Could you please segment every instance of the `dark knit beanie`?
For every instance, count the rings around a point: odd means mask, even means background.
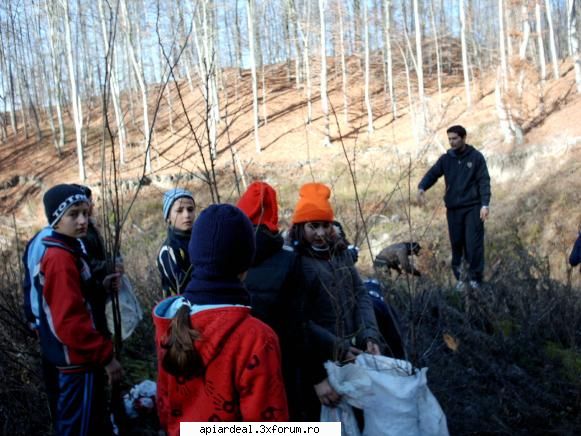
[[[188,249],[193,270],[192,277],[203,280],[215,281],[223,279],[231,279],[248,270],[252,264],[255,252],[255,237],[252,224],[248,218],[240,209],[228,204],[219,204],[210,206],[201,212],[194,224]]]
[[[67,184],[60,184],[51,188],[44,194],[43,201],[46,215],[49,225],[54,228],[55,226],[62,217],[68,208],[75,204],[82,202],[89,203],[89,200],[83,191],[77,187]]]
[[[76,187],[82,191],[87,197],[90,200],[92,200],[92,191],[88,186],[84,185],[74,184],[70,184],[75,187]]]

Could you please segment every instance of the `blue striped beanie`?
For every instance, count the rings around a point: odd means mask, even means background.
[[[190,198],[194,201],[193,195],[190,191],[183,189],[179,188],[175,188],[165,192],[163,198],[163,212],[164,220],[167,220],[172,206],[175,201],[181,198]]]

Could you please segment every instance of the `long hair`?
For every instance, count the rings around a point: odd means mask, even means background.
[[[166,350],[162,360],[162,366],[165,371],[177,378],[190,379],[194,377],[202,375],[204,368],[202,359],[194,343],[202,337],[199,332],[192,328],[190,321],[190,309],[188,305],[183,305],[177,312],[172,321],[167,333],[167,339],[160,346]]]
[[[304,227],[305,227],[306,222],[293,224],[289,230],[287,237],[287,243],[293,247],[296,252],[302,255],[306,254],[311,256],[313,252],[311,245],[306,240]],[[343,251],[348,247],[344,240],[333,230],[330,236],[326,239],[329,246],[329,253],[334,253]],[[330,225],[334,225],[332,221]]]

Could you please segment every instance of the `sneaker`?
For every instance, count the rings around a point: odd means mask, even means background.
[[[460,292],[464,291],[466,284],[464,281],[460,280],[458,280],[455,287],[456,292]]]
[[[480,289],[481,285],[481,283],[475,280],[470,280],[469,284],[470,288],[477,290]]]

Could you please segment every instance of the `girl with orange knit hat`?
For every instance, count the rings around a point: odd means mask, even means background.
[[[383,341],[376,324],[372,302],[353,264],[353,260],[341,238],[336,233],[333,226],[334,216],[333,210],[329,202],[331,190],[322,183],[309,183],[302,186],[299,193],[300,197],[293,214],[292,225],[288,235],[289,241],[301,258],[301,267],[304,283],[302,323],[304,327],[306,353],[308,357],[302,364],[306,420],[318,420],[320,415],[320,404],[331,406],[337,405],[341,397],[328,382],[326,371],[323,365],[325,361],[330,360],[344,362],[354,360],[357,354],[367,352],[378,355]]]

